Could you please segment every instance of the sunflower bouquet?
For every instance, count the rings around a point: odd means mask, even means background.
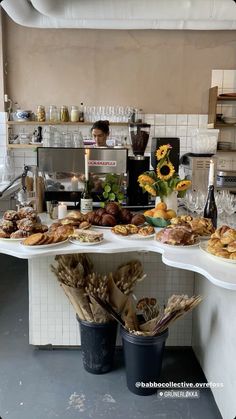
[[[156,152],[156,156],[158,161],[156,171],[149,171],[145,172],[138,177],[138,183],[142,188],[144,192],[148,192],[153,197],[159,196],[162,201],[174,191],[178,191],[178,197],[183,197],[188,189],[191,185],[191,180],[182,179],[180,178],[169,158],[169,154],[171,149],[172,148],[170,144],[166,144],[159,147]]]

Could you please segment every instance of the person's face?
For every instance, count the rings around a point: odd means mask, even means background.
[[[108,135],[103,132],[102,130],[98,129],[93,129],[92,132],[92,136],[95,141],[97,146],[106,146],[106,140],[108,136]]]

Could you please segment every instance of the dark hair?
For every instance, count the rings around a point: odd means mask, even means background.
[[[107,120],[99,120],[95,122],[94,121],[93,127],[92,125],[91,131],[94,129],[98,129],[102,131],[106,134],[108,135],[109,133],[109,121]]]

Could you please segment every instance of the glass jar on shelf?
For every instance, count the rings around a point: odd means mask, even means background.
[[[39,122],[45,122],[46,118],[45,106],[41,105],[39,105],[37,106],[36,115],[36,120]]]
[[[69,122],[69,114],[68,107],[64,105],[62,107],[61,105],[60,114],[60,118],[61,122]]]
[[[78,106],[73,106],[75,105],[71,106],[71,110],[70,117],[71,122],[78,122],[79,120],[79,110]]]
[[[49,121],[52,122],[58,122],[59,118],[57,106],[54,105],[50,105],[49,110]]]

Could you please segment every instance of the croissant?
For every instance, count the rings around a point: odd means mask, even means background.
[[[217,250],[214,254],[217,256],[229,259],[230,255],[230,253],[225,249],[220,249],[222,250]]]
[[[226,225],[224,225],[222,226],[215,231],[216,232],[212,234],[211,237],[212,238],[221,238],[223,234],[224,234],[231,228]]]
[[[236,252],[236,240],[234,241],[229,244],[228,244],[227,248],[228,252]]]
[[[225,233],[224,232],[220,239],[222,243],[226,245],[227,244],[231,243],[231,242],[236,240],[236,230],[232,229],[228,229]]]
[[[211,251],[208,249],[210,248],[214,250],[218,249],[222,249],[224,246],[221,241],[220,239],[216,238],[212,238],[208,241],[207,250]]]

